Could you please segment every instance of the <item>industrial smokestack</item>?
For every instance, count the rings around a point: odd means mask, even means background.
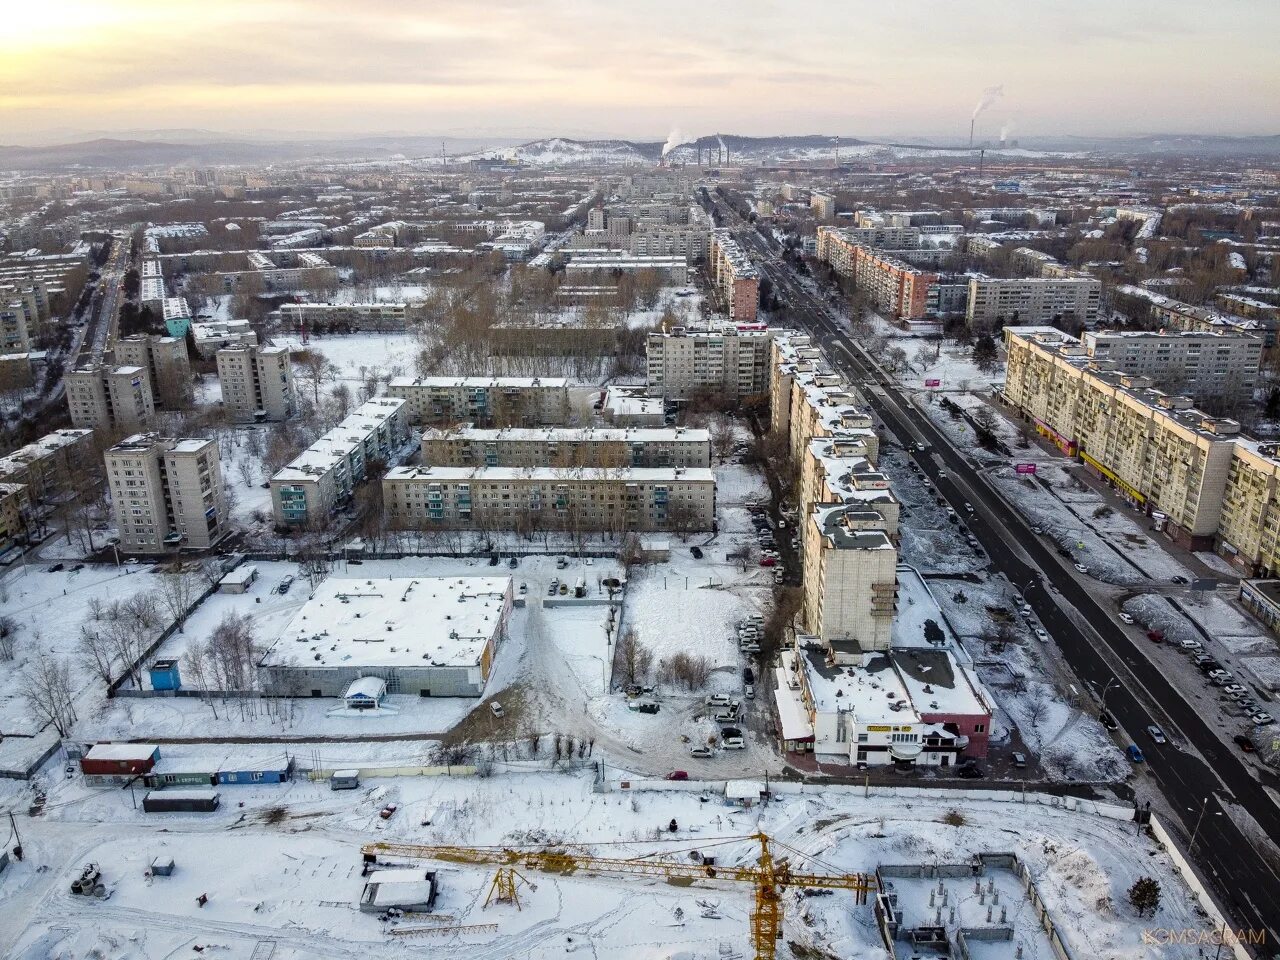
[[[974,131],[976,120],[976,115],[971,120],[970,132],[969,141],[969,147],[972,148],[974,143]]]
[[[1003,95],[1003,84],[986,88],[971,115],[970,146],[973,147],[974,135],[974,127],[977,117]]]

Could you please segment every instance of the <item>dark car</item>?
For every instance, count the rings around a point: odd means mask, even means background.
[[[668,774],[666,778],[669,781],[687,781],[689,778],[687,771],[677,770]]]
[[[514,569],[518,567],[518,562],[517,557],[513,556],[509,558],[508,563],[509,568]]]
[[[85,565],[84,563],[75,563],[69,570],[69,572],[73,573],[78,571],[84,569]]]
[[[54,573],[62,571],[64,568],[64,563],[56,563],[48,568],[48,573]]]
[[[690,550],[691,556],[695,559],[703,559],[703,551],[697,546],[693,546]]]
[[[986,776],[982,768],[975,764],[959,766],[957,774],[960,778],[967,779],[981,779]]]
[[[748,666],[743,668],[742,672],[742,676],[744,683],[751,684],[755,683],[754,673],[753,669]]]
[[[1242,735],[1236,735],[1233,739],[1236,744],[1240,747],[1243,752],[1248,753],[1254,752],[1256,748],[1254,743],[1248,736]]]
[[[490,556],[488,563],[489,566],[497,566],[499,562],[499,557],[495,554]]]
[[[1114,731],[1118,729],[1118,724],[1112,715],[1107,711],[1102,711],[1099,715],[1099,721],[1107,730]]]

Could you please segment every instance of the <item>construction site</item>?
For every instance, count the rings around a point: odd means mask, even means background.
[[[507,771],[485,776],[363,777],[355,789],[333,790],[327,776],[224,792],[222,805],[204,812],[147,813],[119,786],[94,790],[71,780],[52,788],[43,815],[23,825],[24,858],[6,869],[0,953],[22,960],[91,956],[114,960],[147,960],[198,955],[274,960],[367,956],[548,957],[572,953],[611,958],[842,958],[966,957],[981,960],[1195,957],[1194,947],[1143,942],[1147,928],[1214,930],[1215,916],[1204,910],[1158,839],[1112,809],[1055,803],[1056,798],[1006,799],[901,795],[851,788],[799,789],[799,785],[601,780],[593,773]],[[1158,906],[1139,917],[1126,892],[1145,875],[1162,890]]]

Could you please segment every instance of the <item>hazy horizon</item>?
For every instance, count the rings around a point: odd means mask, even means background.
[[[252,131],[314,137],[405,136],[529,138],[551,135],[662,140],[675,128],[695,136],[718,132],[751,135],[826,133],[868,138],[923,137],[962,140],[985,89],[1003,87],[977,118],[977,135],[990,139],[1005,127],[1015,136],[1265,135],[1277,133],[1280,65],[1269,48],[1280,27],[1280,5],[1248,0],[1212,8],[1187,0],[1120,4],[1077,0],[1068,8],[1034,9],[1012,0],[967,4],[927,0],[896,8],[803,1],[781,7],[758,0],[690,5],[656,0],[633,10],[584,0],[496,0],[483,6],[443,0],[417,11],[393,0],[368,0],[356,8],[336,0],[231,0],[199,5],[187,0],[47,0],[6,11],[0,54],[0,143],[53,143],[88,135],[191,128],[236,136]]]

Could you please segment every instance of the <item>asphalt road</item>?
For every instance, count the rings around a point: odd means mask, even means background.
[[[958,511],[968,501],[976,508],[967,523],[998,569],[1019,587],[1078,677],[1104,699],[1108,710],[1146,755],[1146,772],[1181,821],[1185,836],[1194,836],[1193,859],[1218,890],[1235,929],[1266,930],[1264,956],[1280,955],[1280,877],[1275,864],[1222,809],[1223,801],[1234,801],[1249,812],[1269,837],[1280,838],[1280,810],[1237,753],[1210,729],[1197,711],[1091,593],[1092,582],[1076,573],[1003,501],[941,431],[922,415],[832,320],[824,304],[800,284],[792,268],[780,258],[781,248],[750,227],[736,229],[739,242],[755,250],[763,271],[787,305],[787,319],[812,334],[835,366],[863,387],[869,402],[888,430],[909,449],[923,440],[932,450],[915,454],[924,472]],[[1166,745],[1156,745],[1144,731],[1154,722],[1171,735]],[[717,204],[727,224],[738,220],[724,203]],[[1073,617],[1070,608],[1092,628],[1090,637]],[[1141,781],[1136,802],[1143,803]],[[1192,744],[1199,756],[1182,746]]]

